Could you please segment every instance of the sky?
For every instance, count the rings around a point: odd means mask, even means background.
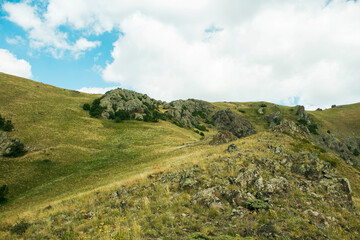
[[[266,101],[284,105],[304,105],[307,109],[326,108],[334,104],[338,105],[360,102],[360,2],[352,0],[226,0],[130,0],[36,0],[8,1],[0,0],[0,71],[60,87],[91,93],[101,93],[119,87],[145,93],[154,98],[167,101],[192,98],[210,101]]]

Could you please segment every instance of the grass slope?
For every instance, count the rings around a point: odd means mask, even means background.
[[[11,214],[28,209],[32,209],[35,205],[39,205],[112,183],[151,169],[162,161],[183,154],[183,151],[175,151],[184,143],[190,143],[200,139],[197,134],[189,130],[181,129],[167,122],[153,123],[148,123],[133,121],[127,121],[117,124],[110,121],[90,118],[87,112],[81,109],[83,104],[91,101],[99,96],[58,88],[25,79],[4,74],[0,74],[0,114],[13,122],[16,130],[9,135],[21,139],[30,149],[29,153],[19,158],[3,158],[0,162],[0,184],[7,184],[9,188],[9,200],[1,214]]]

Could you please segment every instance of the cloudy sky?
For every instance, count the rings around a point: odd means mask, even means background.
[[[211,101],[267,101],[287,105],[303,104],[309,108],[328,107],[333,104],[346,104],[360,101],[360,2],[352,0],[215,0],[102,0],[38,0],[8,1],[0,0],[0,71],[28,78],[60,87],[88,92],[103,92],[116,87],[126,88],[145,93],[152,97],[168,101],[178,99],[196,98]]]

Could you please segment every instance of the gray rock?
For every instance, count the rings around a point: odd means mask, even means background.
[[[285,193],[289,192],[290,188],[290,186],[288,180],[282,177],[278,178],[274,178],[269,180],[266,184],[265,188],[265,192],[270,193],[268,194],[281,193]]]
[[[263,115],[264,115],[264,108],[262,107],[257,110],[258,114]]]
[[[262,177],[257,170],[253,169],[249,169],[243,172],[240,172],[235,180],[235,182],[243,188],[245,189],[253,186],[260,190],[264,187],[263,183],[263,179]]]
[[[220,130],[227,130],[239,138],[246,137],[256,133],[256,132],[254,128],[250,122],[245,118],[232,112],[230,109],[226,109],[228,110],[221,110],[215,113],[213,117],[213,120],[216,128]]]

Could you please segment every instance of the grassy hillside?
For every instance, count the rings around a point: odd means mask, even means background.
[[[82,110],[82,105],[91,101],[99,96],[58,88],[44,84],[0,73],[0,114],[13,122],[16,130],[9,134],[20,139],[31,149],[25,156],[18,158],[5,158],[0,160],[0,185],[5,184],[9,186],[9,200],[1,214],[10,210],[19,211],[32,208],[36,205],[70,196],[77,193],[103,186],[152,169],[165,164],[164,160],[169,160],[183,154],[187,150],[177,151],[185,143],[192,143],[199,139],[199,135],[189,130],[181,129],[167,122],[153,123],[148,123],[133,121],[125,121],[121,123],[90,118],[87,112]]]
[[[321,125],[324,131],[330,130],[335,134],[342,137],[351,137],[360,138],[360,103],[355,104],[338,106],[334,108],[327,109],[323,111],[316,111],[310,112],[317,120],[321,122]]]
[[[340,158],[339,152],[313,145],[310,140],[322,141],[320,135],[312,136],[307,139],[286,133],[273,132],[264,117],[280,110],[280,118],[297,122],[296,107],[281,106],[265,102],[236,103],[230,102],[212,103],[223,110],[228,108],[249,120],[254,126],[258,133],[249,137],[235,141],[239,149],[232,154],[223,152],[229,144],[216,146],[209,145],[210,138],[217,132],[214,128],[207,132],[204,139],[192,130],[179,127],[167,121],[155,123],[136,121],[124,121],[120,123],[88,117],[89,113],[81,108],[84,103],[90,103],[101,95],[86,94],[58,88],[29,80],[0,73],[0,114],[7,119],[11,119],[16,129],[8,134],[19,139],[29,148],[26,155],[16,158],[0,157],[0,186],[4,184],[9,186],[8,202],[0,206],[0,238],[16,239],[21,236],[21,229],[25,229],[24,238],[37,239],[77,239],[81,238],[110,239],[155,239],[166,236],[170,239],[240,239],[244,237],[259,236],[263,239],[286,234],[285,239],[300,238],[305,236],[321,239],[325,236],[336,239],[357,239],[359,233],[360,181],[360,172]],[[251,201],[260,190],[253,187],[243,189],[242,184],[233,185],[232,181],[242,175],[242,171],[257,169],[264,179],[264,184],[274,178],[285,177],[289,182],[291,191],[274,196],[270,202],[271,208],[258,211],[246,209],[246,201],[236,206],[223,196],[234,191],[243,192]],[[325,110],[309,112],[324,134],[329,130],[338,139],[351,138],[353,142],[360,140],[360,103]],[[202,205],[193,201],[201,192],[211,187],[221,187],[222,193],[212,197],[223,207]],[[350,180],[352,191],[352,203],[344,209],[341,203],[346,197],[331,189],[340,187],[337,181],[344,177]],[[188,179],[202,183],[189,189],[180,186]],[[318,170],[318,166],[330,169],[331,181]],[[246,212],[245,218],[234,218],[234,209],[237,214],[242,211]],[[189,238],[194,232],[202,232],[204,238]],[[317,180],[311,179],[305,169],[310,169],[312,174],[319,175]],[[113,193],[126,187],[126,197]],[[304,182],[309,187],[305,192],[299,190]],[[310,216],[312,211],[319,212],[321,217]],[[222,233],[238,238],[220,237]],[[193,179],[193,173],[201,175],[199,179]],[[127,208],[121,206],[128,197]],[[291,166],[298,163],[299,171]],[[155,179],[147,175],[157,173]],[[258,113],[261,107],[264,114]]]

